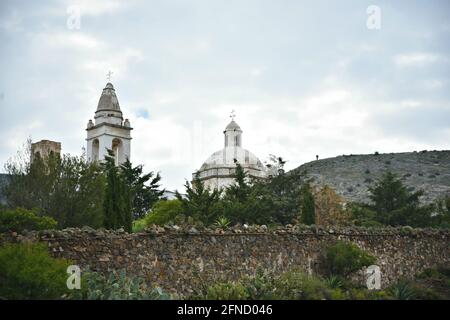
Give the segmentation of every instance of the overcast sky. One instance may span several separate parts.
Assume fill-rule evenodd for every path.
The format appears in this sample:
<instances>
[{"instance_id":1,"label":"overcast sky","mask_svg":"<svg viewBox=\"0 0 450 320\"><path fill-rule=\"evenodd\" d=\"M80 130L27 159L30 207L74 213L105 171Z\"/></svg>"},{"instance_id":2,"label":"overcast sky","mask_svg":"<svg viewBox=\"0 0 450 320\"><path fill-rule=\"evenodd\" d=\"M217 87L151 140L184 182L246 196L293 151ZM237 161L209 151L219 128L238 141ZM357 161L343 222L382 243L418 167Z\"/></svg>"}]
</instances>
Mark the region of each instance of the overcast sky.
<instances>
[{"instance_id":1,"label":"overcast sky","mask_svg":"<svg viewBox=\"0 0 450 320\"><path fill-rule=\"evenodd\" d=\"M87 121L92 119L109 70L114 72L112 80L125 117L130 119L132 126L131 160L135 164L145 164L145 170L160 171L166 188L183 190L182 185L209 155L223 147L223 132L233 108L236 112L236 120L243 130L243 146L253 152L263 161L271 154L284 156L289 170L314 159L316 154L323 158L345 154L450 149L450 1L374 0L333 1L241 0L81 1L10 1L0 0L0 162L2 166L30 136L35 141L46 139L60 141L64 153L80 154L85 144ZM380 10L380 29L375 29L377 15L367 8L375 4ZM78 9L81 13L79 28L74 18Z\"/></svg>"}]
</instances>

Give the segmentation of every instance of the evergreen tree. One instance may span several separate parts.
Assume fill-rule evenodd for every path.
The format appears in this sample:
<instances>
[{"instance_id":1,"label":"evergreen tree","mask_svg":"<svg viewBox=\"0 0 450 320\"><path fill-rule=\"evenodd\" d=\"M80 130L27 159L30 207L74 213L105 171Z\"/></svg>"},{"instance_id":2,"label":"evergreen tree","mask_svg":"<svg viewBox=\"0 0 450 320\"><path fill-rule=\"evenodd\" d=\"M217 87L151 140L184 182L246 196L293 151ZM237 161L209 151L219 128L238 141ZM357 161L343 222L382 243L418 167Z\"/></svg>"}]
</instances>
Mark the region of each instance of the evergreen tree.
<instances>
[{"instance_id":1,"label":"evergreen tree","mask_svg":"<svg viewBox=\"0 0 450 320\"><path fill-rule=\"evenodd\" d=\"M311 191L311 187L310 187L309 183L305 183L302 188L301 191L301 222L308 225L315 224L315 206L314 197Z\"/></svg>"},{"instance_id":2,"label":"evergreen tree","mask_svg":"<svg viewBox=\"0 0 450 320\"><path fill-rule=\"evenodd\" d=\"M417 202L419 197L423 192L420 191L409 195L409 193L401 181L391 172L386 172L381 179L377 182L375 186L369 188L370 198L374 203L371 207L377 212L382 213L388 213L398 209L400 209L412 202Z\"/></svg>"},{"instance_id":3,"label":"evergreen tree","mask_svg":"<svg viewBox=\"0 0 450 320\"><path fill-rule=\"evenodd\" d=\"M259 184L262 190L258 193L265 195L263 196L271 202L271 211L270 215L273 219L275 221L282 224L292 223L293 219L297 218L301 203L301 181L300 174L296 171L285 173L284 166L286 162L282 157L278 157L271 155L272 164L267 165L272 174L267 181L257 181L256 186Z\"/></svg>"},{"instance_id":4,"label":"evergreen tree","mask_svg":"<svg viewBox=\"0 0 450 320\"><path fill-rule=\"evenodd\" d=\"M269 223L272 219L266 215L270 210L271 204L265 196L259 191L263 190L255 187L255 181L249 177L247 173L236 159L234 161L236 166L235 171L235 183L227 187L222 201L224 214L222 216L235 223L251 223L260 224Z\"/></svg>"},{"instance_id":5,"label":"evergreen tree","mask_svg":"<svg viewBox=\"0 0 450 320\"><path fill-rule=\"evenodd\" d=\"M187 180L185 184L186 192L186 196L184 197L176 191L176 198L181 202L181 213L187 217L191 217L206 224L212 224L216 219L222 215L220 196L222 191L218 189L210 190L204 186L204 183L199 179L198 172L192 184L192 186Z\"/></svg>"},{"instance_id":6,"label":"evergreen tree","mask_svg":"<svg viewBox=\"0 0 450 320\"><path fill-rule=\"evenodd\" d=\"M105 198L103 206L104 208L104 224L106 228L113 229L124 228L127 232L131 232L132 228L131 197L131 188L128 187L124 178L120 171L120 168L115 165L115 159L113 150L107 149L108 155L105 156L105 160L103 163L103 167L106 178Z\"/></svg>"},{"instance_id":7,"label":"evergreen tree","mask_svg":"<svg viewBox=\"0 0 450 320\"><path fill-rule=\"evenodd\" d=\"M433 220L431 215L434 210L434 205L420 205L419 197L424 193L421 190L413 193L409 192L400 179L390 172L386 172L373 188L369 188L370 198L373 203L367 207L376 212L375 219L382 224L395 226L400 225L408 225L414 227L424 227L433 225Z\"/></svg>"},{"instance_id":8,"label":"evergreen tree","mask_svg":"<svg viewBox=\"0 0 450 320\"><path fill-rule=\"evenodd\" d=\"M79 157L67 155L50 154L44 157L36 155L31 163L31 140L29 140L24 149L19 151L17 157L9 160L5 166L6 171L9 175L8 183L4 187L2 191L5 195L7 202L7 207L13 209L20 207L31 210L38 207L39 214L49 216L56 220L59 228L89 226L96 228L103 225L103 212L102 208L104 191L104 178L100 167L96 164L87 162L84 156Z\"/></svg>"},{"instance_id":9,"label":"evergreen tree","mask_svg":"<svg viewBox=\"0 0 450 320\"><path fill-rule=\"evenodd\" d=\"M236 166L235 171L235 184L230 185L225 192L225 197L230 200L239 202L244 203L248 198L251 190L250 186L247 181L249 180L248 175L236 159L233 160Z\"/></svg>"},{"instance_id":10,"label":"evergreen tree","mask_svg":"<svg viewBox=\"0 0 450 320\"><path fill-rule=\"evenodd\" d=\"M433 216L433 226L444 228L450 228L450 196L448 196L443 199L437 201L437 211L436 215Z\"/></svg>"},{"instance_id":11,"label":"evergreen tree","mask_svg":"<svg viewBox=\"0 0 450 320\"><path fill-rule=\"evenodd\" d=\"M278 223L284 224L293 222L291 221L298 216L300 201L300 178L298 174L294 173L286 174L284 168L285 161L280 157L271 156L272 164L267 165L271 174L268 179L249 178L240 164L236 160L236 173L235 184L230 186L225 190L224 205L224 215L233 222L263 224Z\"/></svg>"},{"instance_id":12,"label":"evergreen tree","mask_svg":"<svg viewBox=\"0 0 450 320\"><path fill-rule=\"evenodd\" d=\"M134 168L128 158L121 166L121 172L130 191L129 197L131 210L133 214L133 218L136 219L142 218L160 198L164 192L164 190L159 190L160 186L159 184L161 177L158 172L155 176L153 171L143 175L143 166L139 165Z\"/></svg>"}]
</instances>

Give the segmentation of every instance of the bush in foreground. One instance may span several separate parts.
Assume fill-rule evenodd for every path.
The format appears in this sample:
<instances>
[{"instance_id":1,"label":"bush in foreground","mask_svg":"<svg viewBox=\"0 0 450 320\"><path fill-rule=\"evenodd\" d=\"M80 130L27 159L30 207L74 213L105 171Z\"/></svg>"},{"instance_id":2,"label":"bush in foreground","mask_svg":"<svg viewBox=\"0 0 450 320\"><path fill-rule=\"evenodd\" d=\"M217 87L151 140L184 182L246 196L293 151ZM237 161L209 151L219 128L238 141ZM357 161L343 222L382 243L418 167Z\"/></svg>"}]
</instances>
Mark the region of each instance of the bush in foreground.
<instances>
[{"instance_id":1,"label":"bush in foreground","mask_svg":"<svg viewBox=\"0 0 450 320\"><path fill-rule=\"evenodd\" d=\"M81 290L75 290L71 292L70 297L72 299L101 300L163 300L170 299L170 296L164 293L159 287L151 288L147 286L143 278L131 276L127 275L124 270L110 272L107 276L101 273L94 272L87 270L82 275L81 286Z\"/></svg>"},{"instance_id":2,"label":"bush in foreground","mask_svg":"<svg viewBox=\"0 0 450 320\"><path fill-rule=\"evenodd\" d=\"M66 285L67 276L66 269L70 265L69 261L62 259L57 259L50 257L45 244L7 244L0 247L0 297L6 299L59 299L69 292Z\"/></svg>"}]
</instances>

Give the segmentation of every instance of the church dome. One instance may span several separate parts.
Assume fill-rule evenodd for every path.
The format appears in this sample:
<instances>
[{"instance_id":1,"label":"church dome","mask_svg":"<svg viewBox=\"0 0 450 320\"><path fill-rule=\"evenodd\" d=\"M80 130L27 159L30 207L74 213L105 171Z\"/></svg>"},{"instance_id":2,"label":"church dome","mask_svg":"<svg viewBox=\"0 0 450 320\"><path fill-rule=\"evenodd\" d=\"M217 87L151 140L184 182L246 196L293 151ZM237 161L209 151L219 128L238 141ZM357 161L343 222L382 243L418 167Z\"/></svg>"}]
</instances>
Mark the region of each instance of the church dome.
<instances>
[{"instance_id":1,"label":"church dome","mask_svg":"<svg viewBox=\"0 0 450 320\"><path fill-rule=\"evenodd\" d=\"M226 167L235 168L236 166L235 160L243 167L249 167L253 168L257 170L265 171L265 167L257 157L253 153L248 150L238 146L229 146L222 149L213 153L202 165L200 170L212 169L210 168Z\"/></svg>"},{"instance_id":2,"label":"church dome","mask_svg":"<svg viewBox=\"0 0 450 320\"><path fill-rule=\"evenodd\" d=\"M263 178L267 177L266 167L262 163L252 152L242 147L242 131L238 124L233 119L226 127L224 132L225 138L224 148L213 153L202 165L198 171L193 174L194 180L198 174L198 178L204 182L205 186L211 189L227 187L234 182L236 164L236 160L248 174L249 176L257 178Z\"/></svg>"}]
</instances>

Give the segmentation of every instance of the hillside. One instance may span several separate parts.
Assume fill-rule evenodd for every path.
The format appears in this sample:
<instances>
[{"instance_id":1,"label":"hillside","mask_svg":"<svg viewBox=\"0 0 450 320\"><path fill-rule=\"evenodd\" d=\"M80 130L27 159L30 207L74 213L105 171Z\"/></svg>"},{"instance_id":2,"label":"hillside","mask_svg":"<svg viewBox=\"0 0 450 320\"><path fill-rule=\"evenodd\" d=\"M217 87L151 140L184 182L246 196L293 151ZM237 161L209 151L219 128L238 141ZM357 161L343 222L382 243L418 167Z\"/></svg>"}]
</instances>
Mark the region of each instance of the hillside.
<instances>
[{"instance_id":1,"label":"hillside","mask_svg":"<svg viewBox=\"0 0 450 320\"><path fill-rule=\"evenodd\" d=\"M428 151L401 153L358 155L345 155L306 163L292 171L299 172L307 179L312 179L313 185L328 185L349 201L368 202L368 186L372 185L382 174L388 170L398 175L410 191L423 189L425 193L421 200L424 204L450 194L450 150L445 151Z\"/></svg>"}]
</instances>

